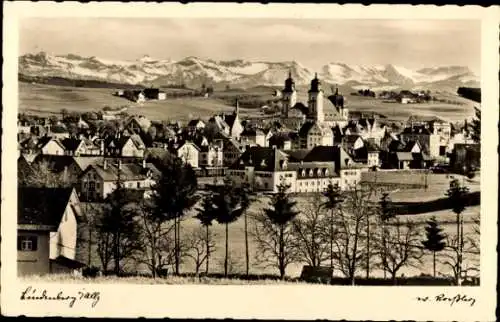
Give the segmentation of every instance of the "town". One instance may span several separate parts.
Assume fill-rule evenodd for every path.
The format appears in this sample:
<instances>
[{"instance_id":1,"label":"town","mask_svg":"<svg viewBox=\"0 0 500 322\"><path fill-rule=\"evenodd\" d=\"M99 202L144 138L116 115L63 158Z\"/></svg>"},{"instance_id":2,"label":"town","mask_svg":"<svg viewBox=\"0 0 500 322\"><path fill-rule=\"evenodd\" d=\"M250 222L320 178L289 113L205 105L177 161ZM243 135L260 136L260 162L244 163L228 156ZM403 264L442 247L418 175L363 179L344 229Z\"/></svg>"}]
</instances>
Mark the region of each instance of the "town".
<instances>
[{"instance_id":1,"label":"town","mask_svg":"<svg viewBox=\"0 0 500 322\"><path fill-rule=\"evenodd\" d=\"M449 198L477 206L466 191L480 174L479 109L474 120L467 120L459 127L441 118L412 115L398 126L379 116L376 110L369 112L351 112L348 99L336 87L326 90L317 74L310 81L306 102L301 101L291 71L279 93L279 112L271 118L246 118L241 114L239 97L234 98L232 113L220 113L204 119L195 117L187 122L151 120L144 116L121 113L82 113L62 111L61 115L45 117L20 112L18 122L18 177L19 193L18 236L18 268L21 275L83 271L87 277L99 271L125 275L127 260L136 260L142 247L148 273L154 277L178 273L183 262L193 259L196 275L206 266L205 274L209 274L209 260L215 241L209 230L212 219L225 226L224 278L231 272L231 256L228 252L228 227L245 212L245 242L249 243L246 212L252 212L251 199L269 200L272 210L282 216L293 215L291 210L278 210L303 199L298 212L317 205L312 214L319 218L323 202L330 205L322 216L329 219L329 211L340 212L342 200L349 200L353 211L364 215L349 219L359 223L360 218L368 218L368 228L378 226L374 212L384 212L391 203L393 212L411 213L410 205L390 201L389 192L407 188L430 189L436 177L449 187ZM369 254L363 270L347 269L342 265L354 265L349 258L343 258L328 238L318 243L314 238L315 229L325 229L305 219L294 221L294 238L305 242L292 251L306 253L289 258L282 245L275 250L268 242L271 226L285 228L291 219L284 222L256 215L255 224L261 230L254 233L255 247L263 250L260 255L277 252L275 260L281 279L285 276L285 261L307 264L300 275L305 278L309 269L327 264L326 274L331 282L335 259L349 282L366 269L370 277L370 264L378 251L376 245L386 241L363 233L358 251L354 245L354 258L360 250ZM173 245L164 251L154 239L132 247L134 235L120 237L103 223L90 225L88 212L126 213L122 198L115 192L123 190L137 204L156 204L150 208L167 213L166 205L180 207L171 218L155 221L145 215L141 218L158 234L163 224L174 222L175 238L165 240ZM187 245L180 238L181 216L196 211L205 230ZM138 103L148 99L169 101L166 93L156 88L140 90L119 90L113 94ZM416 253L389 264L386 257L371 269L392 275L391 285L401 275L395 266L406 267ZM168 193L187 199L182 206L172 200L166 201ZM454 266L456 278L451 283L461 283L462 271ZM249 275L249 252L246 244L246 275ZM316 253L307 250L309 243L322 249ZM347 236L343 248L352 249L351 242ZM422 246L416 235L412 235L414 245ZM133 225L128 222L122 227L125 231ZM195 205L200 203L206 207L199 210ZM210 212L210 207L215 207L219 213ZM345 230L346 235L360 233ZM402 103L412 103L404 97ZM366 193L373 190L373 196Z\"/></svg>"}]
</instances>

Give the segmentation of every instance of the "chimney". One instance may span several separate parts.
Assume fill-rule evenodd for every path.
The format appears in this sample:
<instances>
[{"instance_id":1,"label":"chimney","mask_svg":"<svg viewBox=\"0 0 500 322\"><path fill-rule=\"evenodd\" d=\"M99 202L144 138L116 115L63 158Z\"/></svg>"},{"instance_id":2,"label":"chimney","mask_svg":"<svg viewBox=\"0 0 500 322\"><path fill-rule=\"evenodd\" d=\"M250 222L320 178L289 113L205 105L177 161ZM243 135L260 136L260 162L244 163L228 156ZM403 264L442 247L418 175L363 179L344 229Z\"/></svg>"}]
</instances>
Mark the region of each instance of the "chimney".
<instances>
[{"instance_id":1,"label":"chimney","mask_svg":"<svg viewBox=\"0 0 500 322\"><path fill-rule=\"evenodd\" d=\"M104 156L105 152L104 140L101 140L100 143L100 152L102 156L103 154Z\"/></svg>"},{"instance_id":2,"label":"chimney","mask_svg":"<svg viewBox=\"0 0 500 322\"><path fill-rule=\"evenodd\" d=\"M118 160L118 169L121 170L122 168L122 161L120 160Z\"/></svg>"},{"instance_id":3,"label":"chimney","mask_svg":"<svg viewBox=\"0 0 500 322\"><path fill-rule=\"evenodd\" d=\"M106 170L107 170L108 163L106 159L104 159L103 164L103 169Z\"/></svg>"},{"instance_id":4,"label":"chimney","mask_svg":"<svg viewBox=\"0 0 500 322\"><path fill-rule=\"evenodd\" d=\"M144 158L142 161L142 166L145 170L146 166L146 161Z\"/></svg>"}]
</instances>

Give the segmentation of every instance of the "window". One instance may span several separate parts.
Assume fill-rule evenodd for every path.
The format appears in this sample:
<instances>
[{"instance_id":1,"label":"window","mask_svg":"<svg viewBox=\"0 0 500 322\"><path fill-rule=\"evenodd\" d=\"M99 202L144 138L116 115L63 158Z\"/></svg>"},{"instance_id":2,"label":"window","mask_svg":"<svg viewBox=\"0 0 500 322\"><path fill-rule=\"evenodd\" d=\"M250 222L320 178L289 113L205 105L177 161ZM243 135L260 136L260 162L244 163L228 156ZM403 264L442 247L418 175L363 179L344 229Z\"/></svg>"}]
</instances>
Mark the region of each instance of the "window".
<instances>
[{"instance_id":1,"label":"window","mask_svg":"<svg viewBox=\"0 0 500 322\"><path fill-rule=\"evenodd\" d=\"M92 181L90 182L89 183L89 191L95 191L96 183Z\"/></svg>"},{"instance_id":2,"label":"window","mask_svg":"<svg viewBox=\"0 0 500 322\"><path fill-rule=\"evenodd\" d=\"M141 188L141 183L139 182L137 182L137 188Z\"/></svg>"},{"instance_id":3,"label":"window","mask_svg":"<svg viewBox=\"0 0 500 322\"><path fill-rule=\"evenodd\" d=\"M37 249L37 236L18 236L18 245L17 249L20 251L36 251Z\"/></svg>"}]
</instances>

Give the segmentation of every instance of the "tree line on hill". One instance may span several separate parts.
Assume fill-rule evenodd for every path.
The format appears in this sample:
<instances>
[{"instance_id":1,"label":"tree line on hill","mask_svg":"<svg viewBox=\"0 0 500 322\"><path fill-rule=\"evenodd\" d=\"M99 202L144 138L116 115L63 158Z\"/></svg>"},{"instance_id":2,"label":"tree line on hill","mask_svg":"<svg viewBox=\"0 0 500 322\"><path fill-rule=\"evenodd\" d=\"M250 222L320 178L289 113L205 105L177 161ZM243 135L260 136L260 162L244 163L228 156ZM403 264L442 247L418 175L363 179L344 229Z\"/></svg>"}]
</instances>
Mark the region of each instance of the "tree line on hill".
<instances>
[{"instance_id":1,"label":"tree line on hill","mask_svg":"<svg viewBox=\"0 0 500 322\"><path fill-rule=\"evenodd\" d=\"M455 283L460 285L463 272L463 256L470 252L478 254L477 234L469 234L465 237L463 231L463 212L467 206L464 197L468 190L455 179L451 181L447 194L456 215L457 236L446 236L435 218L428 219L425 238L420 237L420 229L414 221L400 217L387 192L376 191L372 186L357 187L349 191L340 191L335 185L329 185L325 192L312 195L305 204L301 204L288 192L289 186L283 182L278 186L278 191L270 197L269 204L257 213L250 212L251 207L259 201L249 185L237 186L227 177L222 185L213 184L203 196L198 193L196 176L192 168L178 159L160 160L161 177L153 187L150 199L134 199L117 179L115 190L108 197L98 216L92 216L95 220L87 222L89 232L93 232L102 269L120 275L124 273L124 266L127 259L146 265L150 270L152 277L163 277L170 273L181 274L180 266L187 258L193 261L196 275L209 274L212 256L217 244L211 227L215 222L224 226L224 246L223 277L228 277L231 272L230 228L239 218L243 218L245 247L245 276L249 276L253 265L273 267L278 271L280 279L285 279L287 267L293 263L302 263L315 269L327 269L331 274L335 269L354 285L360 273L364 271L367 279L371 278L372 269L381 269L395 285L400 270L405 267L421 267L423 252L433 253L433 276L437 277L436 266L437 257L441 257L440 262L450 268ZM189 234L183 228L183 221L191 211L195 211L200 227ZM256 247L257 256L251 259L249 247ZM377 203L372 200L378 194L382 195Z\"/></svg>"},{"instance_id":2,"label":"tree line on hill","mask_svg":"<svg viewBox=\"0 0 500 322\"><path fill-rule=\"evenodd\" d=\"M480 88L460 87L459 87L457 91L457 94L465 98L472 100L476 102L481 103L481 90Z\"/></svg>"},{"instance_id":3,"label":"tree line on hill","mask_svg":"<svg viewBox=\"0 0 500 322\"><path fill-rule=\"evenodd\" d=\"M62 77L54 76L30 76L19 73L18 75L18 79L20 82L41 84L63 86L73 87L96 88L110 88L114 89L118 88L129 89L141 89L145 87L140 85L135 85L123 83L115 83L106 81L96 80L91 80L79 79L79 80Z\"/></svg>"}]
</instances>

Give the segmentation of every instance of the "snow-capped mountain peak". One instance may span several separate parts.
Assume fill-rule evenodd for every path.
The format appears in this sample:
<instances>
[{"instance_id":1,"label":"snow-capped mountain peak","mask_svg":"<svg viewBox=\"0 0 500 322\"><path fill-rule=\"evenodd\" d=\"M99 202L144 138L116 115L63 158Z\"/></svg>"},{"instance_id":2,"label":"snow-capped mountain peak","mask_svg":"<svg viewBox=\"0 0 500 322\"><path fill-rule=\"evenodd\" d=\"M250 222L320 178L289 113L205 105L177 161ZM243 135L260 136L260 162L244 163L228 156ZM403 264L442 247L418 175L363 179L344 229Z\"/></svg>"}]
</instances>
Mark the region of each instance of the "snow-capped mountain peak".
<instances>
[{"instance_id":1,"label":"snow-capped mountain peak","mask_svg":"<svg viewBox=\"0 0 500 322\"><path fill-rule=\"evenodd\" d=\"M134 84L148 83L162 86L166 84L193 83L229 83L243 87L259 85L282 85L290 71L297 85L307 85L315 75L316 70L311 69L296 61L285 61L279 62L235 60L218 61L191 56L175 61L168 59L156 59L146 55L136 60L130 61L111 60L97 57L84 57L74 54L54 55L43 52L32 54L26 54L19 57L19 73L29 76L56 77L64 77L72 79L87 79ZM351 65L340 62L330 62L316 71L324 83L372 88L383 86L433 85L462 86L479 83L479 78L466 67L460 66L443 66L424 68L416 70L397 65Z\"/></svg>"}]
</instances>

